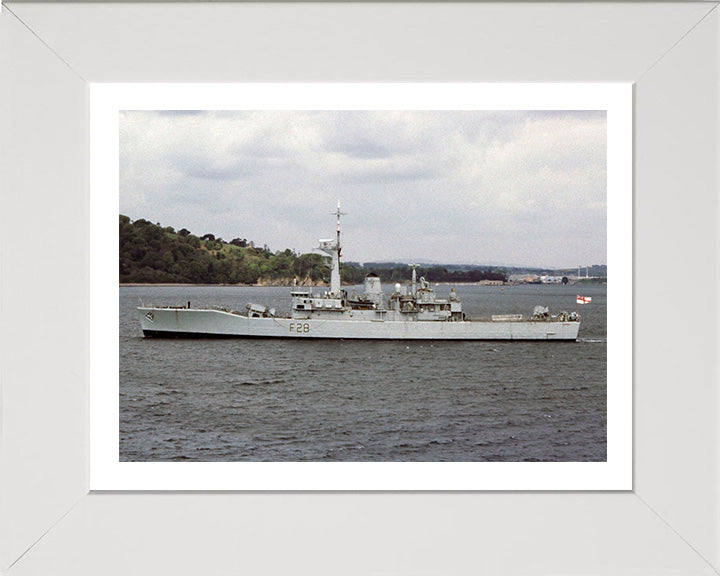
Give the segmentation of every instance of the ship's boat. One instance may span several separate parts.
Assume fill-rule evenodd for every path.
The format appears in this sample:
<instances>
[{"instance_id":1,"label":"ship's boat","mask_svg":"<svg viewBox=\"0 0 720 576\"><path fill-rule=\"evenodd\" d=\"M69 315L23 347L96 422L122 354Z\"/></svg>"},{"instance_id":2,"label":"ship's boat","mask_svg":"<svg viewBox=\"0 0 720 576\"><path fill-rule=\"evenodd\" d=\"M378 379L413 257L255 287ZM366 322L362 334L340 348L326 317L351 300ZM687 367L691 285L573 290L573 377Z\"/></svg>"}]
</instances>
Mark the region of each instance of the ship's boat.
<instances>
[{"instance_id":1,"label":"ship's boat","mask_svg":"<svg viewBox=\"0 0 720 576\"><path fill-rule=\"evenodd\" d=\"M295 288L290 292L292 315L285 317L276 315L276 311L259 304L247 304L245 310L239 311L217 307L203 308L180 307L140 306L138 310L143 334L148 337L226 337L364 339L471 340L549 340L572 341L577 339L580 323L578 312L551 314L546 306L536 306L531 316L525 319L522 314L495 314L488 320L470 320L463 311L461 301L453 288L446 299L438 298L427 280L416 276L416 265L412 264L412 283L408 286L395 284L393 293L386 299L379 277L372 272L366 276L362 293L349 293L341 287L339 261L341 252L340 231L340 209L338 204L336 237L330 240L320 240L319 249L328 255L330 270L330 288L320 293Z\"/></svg>"}]
</instances>

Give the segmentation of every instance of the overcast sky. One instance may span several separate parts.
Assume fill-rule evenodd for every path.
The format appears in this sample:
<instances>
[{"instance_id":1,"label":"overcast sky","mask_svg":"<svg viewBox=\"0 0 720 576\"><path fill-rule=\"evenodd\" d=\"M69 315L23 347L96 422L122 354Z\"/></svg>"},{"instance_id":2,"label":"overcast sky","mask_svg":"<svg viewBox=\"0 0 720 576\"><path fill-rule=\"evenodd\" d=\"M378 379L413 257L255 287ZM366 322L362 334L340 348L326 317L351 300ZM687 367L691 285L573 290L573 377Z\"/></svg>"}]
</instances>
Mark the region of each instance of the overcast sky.
<instances>
[{"instance_id":1,"label":"overcast sky","mask_svg":"<svg viewBox=\"0 0 720 576\"><path fill-rule=\"evenodd\" d=\"M290 248L302 253L313 251L319 238L332 238L335 228L334 209L341 200L344 261L408 261L566 267L607 263L606 112L499 111L213 111L191 112L133 111L120 113L120 211L134 220L141 218L201 235L209 232L226 240L242 237L275 250Z\"/></svg>"}]
</instances>

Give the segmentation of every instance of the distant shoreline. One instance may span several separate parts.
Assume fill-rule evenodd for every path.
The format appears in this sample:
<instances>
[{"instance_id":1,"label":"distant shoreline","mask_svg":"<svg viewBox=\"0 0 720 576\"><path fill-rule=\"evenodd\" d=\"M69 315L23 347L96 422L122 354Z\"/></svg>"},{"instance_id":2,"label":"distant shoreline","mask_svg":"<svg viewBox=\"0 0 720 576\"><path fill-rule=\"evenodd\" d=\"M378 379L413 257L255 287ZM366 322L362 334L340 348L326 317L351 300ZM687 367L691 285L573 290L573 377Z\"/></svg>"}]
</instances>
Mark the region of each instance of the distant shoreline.
<instances>
[{"instance_id":1,"label":"distant shoreline","mask_svg":"<svg viewBox=\"0 0 720 576\"><path fill-rule=\"evenodd\" d=\"M154 286L165 287L273 287L265 284L225 284L189 283L124 283L120 282L118 286L135 287L150 287ZM290 286L280 285L276 287L292 287Z\"/></svg>"},{"instance_id":2,"label":"distant shoreline","mask_svg":"<svg viewBox=\"0 0 720 576\"><path fill-rule=\"evenodd\" d=\"M122 287L151 287L155 286L160 287L239 287L243 288L256 287L264 288L273 287L294 288L301 289L305 288L312 289L330 288L327 286L296 286L289 284L230 284L168 283L118 283ZM481 282L453 282L441 281L439 282L430 282L431 285L448 286L478 286L495 287L529 285L560 285L562 284L542 283L508 282L501 284L484 284ZM607 280L589 281L582 279L579 281L571 281L566 286L581 285L607 285ZM359 286L362 284L343 284L343 286ZM385 283L389 285L392 283Z\"/></svg>"}]
</instances>

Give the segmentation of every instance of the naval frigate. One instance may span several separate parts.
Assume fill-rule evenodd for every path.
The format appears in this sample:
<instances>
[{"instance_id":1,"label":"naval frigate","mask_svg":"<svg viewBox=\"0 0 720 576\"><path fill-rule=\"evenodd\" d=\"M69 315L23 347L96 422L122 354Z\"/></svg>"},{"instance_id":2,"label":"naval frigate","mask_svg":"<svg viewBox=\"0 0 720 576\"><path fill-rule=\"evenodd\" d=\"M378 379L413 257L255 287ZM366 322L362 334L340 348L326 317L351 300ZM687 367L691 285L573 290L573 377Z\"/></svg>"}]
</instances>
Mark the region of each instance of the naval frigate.
<instances>
[{"instance_id":1,"label":"naval frigate","mask_svg":"<svg viewBox=\"0 0 720 576\"><path fill-rule=\"evenodd\" d=\"M409 286L395 284L393 293L386 299L379 277L372 272L365 277L363 293L350 295L341 285L339 258L341 254L340 207L338 202L336 237L319 241L319 249L329 257L330 289L317 293L312 290L295 288L290 292L291 316L277 316L274 309L258 304L247 304L244 310L239 311L220 307L200 308L165 306L141 305L138 309L142 331L145 337L203 337L270 338L414 340L544 340L573 341L577 339L580 323L578 312L561 312L552 316L546 306L535 306L532 315L526 318L521 314L499 314L483 320L472 320L462 311L462 302L453 288L446 299L438 298L426 278L416 276L416 265L412 264L412 280Z\"/></svg>"}]
</instances>

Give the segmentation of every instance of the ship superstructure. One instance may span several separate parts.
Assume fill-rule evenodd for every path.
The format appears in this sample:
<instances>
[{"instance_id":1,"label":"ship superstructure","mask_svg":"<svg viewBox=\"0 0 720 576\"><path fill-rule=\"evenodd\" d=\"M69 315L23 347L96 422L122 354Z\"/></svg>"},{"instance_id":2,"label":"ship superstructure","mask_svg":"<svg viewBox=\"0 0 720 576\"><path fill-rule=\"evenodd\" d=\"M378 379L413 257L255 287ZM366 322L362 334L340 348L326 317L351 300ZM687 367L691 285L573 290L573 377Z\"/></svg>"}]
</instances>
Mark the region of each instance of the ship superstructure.
<instances>
[{"instance_id":1,"label":"ship superstructure","mask_svg":"<svg viewBox=\"0 0 720 576\"><path fill-rule=\"evenodd\" d=\"M330 281L329 290L316 293L312 290L293 289L290 293L291 313L289 317L276 316L275 310L256 304L248 304L242 312L220 308L208 308L142 306L138 308L144 336L184 337L236 337L366 339L487 340L576 340L581 320L576 312L551 315L545 306L536 306L531 317L525 318L520 314L493 315L489 320L469 320L463 311L461 301L453 288L446 299L438 298L427 280L416 276L416 265L412 264L412 280L409 286L396 283L390 298L385 297L379 277L373 273L366 275L362 293L349 293L341 286L340 269L341 242L340 221L341 212L339 202L336 210L337 224L335 239L319 240L319 248L329 259Z\"/></svg>"}]
</instances>

